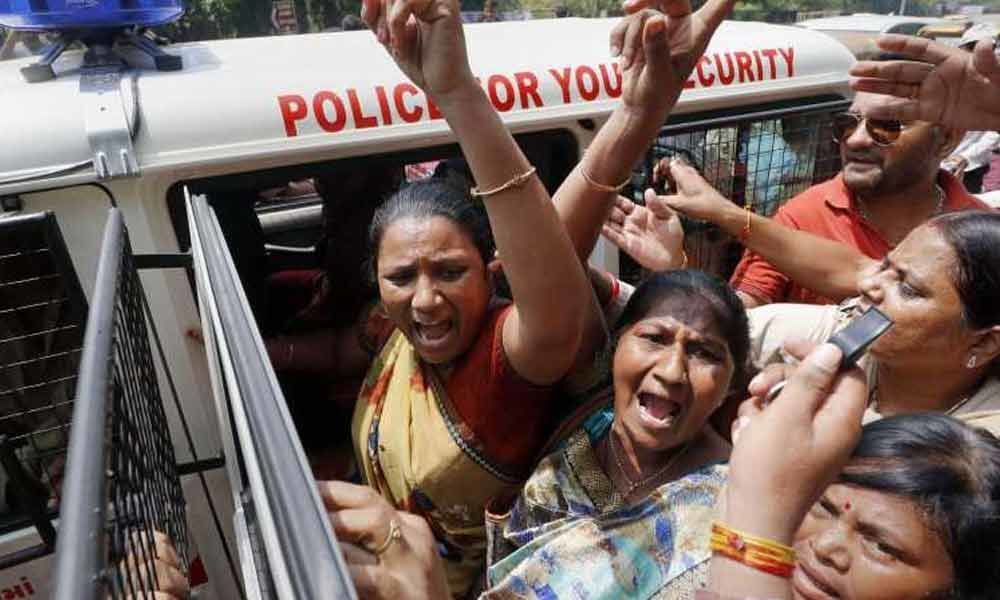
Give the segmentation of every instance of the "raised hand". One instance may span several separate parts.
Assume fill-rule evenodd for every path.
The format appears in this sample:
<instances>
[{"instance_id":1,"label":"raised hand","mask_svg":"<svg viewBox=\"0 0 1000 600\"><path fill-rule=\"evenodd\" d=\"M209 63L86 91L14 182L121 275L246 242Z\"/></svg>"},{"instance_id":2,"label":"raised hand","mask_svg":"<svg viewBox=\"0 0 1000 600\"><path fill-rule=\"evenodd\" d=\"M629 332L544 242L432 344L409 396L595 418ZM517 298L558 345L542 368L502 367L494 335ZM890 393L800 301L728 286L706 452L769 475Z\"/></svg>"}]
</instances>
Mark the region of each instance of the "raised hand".
<instances>
[{"instance_id":1,"label":"raised hand","mask_svg":"<svg viewBox=\"0 0 1000 600\"><path fill-rule=\"evenodd\" d=\"M655 194L652 190L646 190L646 206L638 205L623 197L619 196L608 220L602 229L603 236L633 258L643 268L654 271L667 270L681 267L684 262L684 231L677 213L664 204L657 202Z\"/></svg>"},{"instance_id":2,"label":"raised hand","mask_svg":"<svg viewBox=\"0 0 1000 600\"><path fill-rule=\"evenodd\" d=\"M1000 130L1000 65L989 41L981 41L972 53L917 37L886 34L879 37L878 46L883 50L900 54L911 60L883 61L860 61L851 68L850 74L857 78L850 83L855 90L895 96L892 100L872 107L868 116L872 118L929 121L961 129L978 130Z\"/></svg>"},{"instance_id":3,"label":"raised hand","mask_svg":"<svg viewBox=\"0 0 1000 600\"><path fill-rule=\"evenodd\" d=\"M411 81L438 101L469 86L477 86L469 66L458 0L363 0L361 17L392 55L396 63Z\"/></svg>"},{"instance_id":4,"label":"raised hand","mask_svg":"<svg viewBox=\"0 0 1000 600\"><path fill-rule=\"evenodd\" d=\"M655 202L677 211L691 218L707 221L718 224L726 211L731 211L734 207L733 203L724 197L714 188L691 166L677 160L672 160L669 165L670 173L676 183L677 189L675 194L656 197Z\"/></svg>"},{"instance_id":5,"label":"raised hand","mask_svg":"<svg viewBox=\"0 0 1000 600\"><path fill-rule=\"evenodd\" d=\"M785 351L802 361L798 366L765 371L750 383L751 399L743 404L730 465L730 481L727 489L726 522L749 532L786 542L790 541L802 518L825 488L835 477L849 457L860 436L862 415L867 401L866 386L863 374L856 368L843 373L837 371L842 354L836 346L825 344L817 346L799 341L785 346ZM780 376L789 376L788 383L775 400L762 410L760 400Z\"/></svg>"}]
</instances>

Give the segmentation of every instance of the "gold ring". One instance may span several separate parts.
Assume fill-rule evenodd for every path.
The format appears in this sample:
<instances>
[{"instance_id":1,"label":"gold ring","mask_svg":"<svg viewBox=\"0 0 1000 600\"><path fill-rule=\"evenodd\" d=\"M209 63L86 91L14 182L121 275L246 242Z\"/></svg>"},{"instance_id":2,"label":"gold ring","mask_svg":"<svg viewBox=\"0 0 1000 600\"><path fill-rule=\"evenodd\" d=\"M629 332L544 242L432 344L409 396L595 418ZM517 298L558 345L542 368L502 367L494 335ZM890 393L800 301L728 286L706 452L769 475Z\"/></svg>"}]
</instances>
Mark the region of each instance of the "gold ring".
<instances>
[{"instance_id":1,"label":"gold ring","mask_svg":"<svg viewBox=\"0 0 1000 600\"><path fill-rule=\"evenodd\" d=\"M397 540L401 539L402 533L398 522L394 519L390 519L389 524L389 532L386 538L377 548L371 549L371 552L377 556L379 556L388 550L389 547Z\"/></svg>"}]
</instances>

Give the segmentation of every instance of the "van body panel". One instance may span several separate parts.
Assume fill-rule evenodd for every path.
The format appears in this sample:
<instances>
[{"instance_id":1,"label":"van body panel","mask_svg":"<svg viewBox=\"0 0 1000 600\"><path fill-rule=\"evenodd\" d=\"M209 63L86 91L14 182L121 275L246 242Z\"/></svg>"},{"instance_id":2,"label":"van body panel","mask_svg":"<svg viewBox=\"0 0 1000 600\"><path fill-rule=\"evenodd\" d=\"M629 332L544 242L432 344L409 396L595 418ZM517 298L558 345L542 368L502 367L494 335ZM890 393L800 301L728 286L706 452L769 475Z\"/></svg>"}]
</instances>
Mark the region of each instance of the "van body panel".
<instances>
[{"instance_id":1,"label":"van body panel","mask_svg":"<svg viewBox=\"0 0 1000 600\"><path fill-rule=\"evenodd\" d=\"M169 49L183 56L186 68L178 72L143 71L135 80L138 92L138 129L134 142L140 168L146 173L196 166L236 163L271 156L336 156L365 153L372 147L398 149L453 141L446 124L424 94L409 83L370 33L364 31L184 44ZM620 94L621 80L617 64L608 54L607 39L616 19L557 19L467 26L467 38L472 66L491 100L513 132L540 130L565 121L608 115ZM853 59L837 42L801 28L741 22L725 22L692 75L674 113L679 114L833 91L847 93L847 70ZM30 105L35 117L6 119L7 144L0 151L0 194L8 191L2 182L65 169L91 158L82 113L78 106L78 72L69 70L53 81L24 85L16 68L23 60L0 65L0 114L19 115ZM79 53L69 53L58 65L68 70L79 64ZM338 69L338 57L347 63Z\"/></svg>"}]
</instances>

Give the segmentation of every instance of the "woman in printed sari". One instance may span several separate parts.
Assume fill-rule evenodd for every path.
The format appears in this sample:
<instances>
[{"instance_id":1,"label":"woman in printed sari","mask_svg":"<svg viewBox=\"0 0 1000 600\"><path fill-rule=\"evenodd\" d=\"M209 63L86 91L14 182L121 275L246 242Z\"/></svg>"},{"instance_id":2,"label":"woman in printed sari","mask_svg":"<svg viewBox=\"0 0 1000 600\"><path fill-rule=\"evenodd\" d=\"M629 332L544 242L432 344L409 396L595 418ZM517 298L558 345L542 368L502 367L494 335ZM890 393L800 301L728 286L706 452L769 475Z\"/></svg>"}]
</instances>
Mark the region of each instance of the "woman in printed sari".
<instances>
[{"instance_id":1,"label":"woman in printed sari","mask_svg":"<svg viewBox=\"0 0 1000 600\"><path fill-rule=\"evenodd\" d=\"M568 436L563 448L543 459L508 512L489 515L491 539L488 597L551 598L574 597L574 590L587 589L587 598L648 597L674 580L686 578L689 567L708 558L705 530L713 517L716 497L724 484L729 445L707 424L710 416L732 392L744 389L749 343L745 310L733 291L724 283L697 270L657 273L637 287L619 321L614 337L610 384L605 391L614 408L613 423L601 427L601 413Z\"/></svg>"}]
</instances>

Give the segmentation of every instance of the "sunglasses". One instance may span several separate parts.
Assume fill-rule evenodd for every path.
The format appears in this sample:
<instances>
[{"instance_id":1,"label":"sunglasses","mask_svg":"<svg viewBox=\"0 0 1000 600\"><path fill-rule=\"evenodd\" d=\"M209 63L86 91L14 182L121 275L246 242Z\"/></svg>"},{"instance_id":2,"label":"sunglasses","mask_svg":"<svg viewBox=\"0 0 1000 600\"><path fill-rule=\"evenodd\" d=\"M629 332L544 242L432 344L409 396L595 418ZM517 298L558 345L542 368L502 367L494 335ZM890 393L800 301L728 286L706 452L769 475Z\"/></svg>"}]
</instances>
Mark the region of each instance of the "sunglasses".
<instances>
[{"instance_id":1,"label":"sunglasses","mask_svg":"<svg viewBox=\"0 0 1000 600\"><path fill-rule=\"evenodd\" d=\"M870 119L855 113L845 112L834 115L832 121L832 129L834 141L839 143L851 136L863 122L867 133L877 146L889 146L898 140L904 128L903 124L897 120Z\"/></svg>"}]
</instances>

